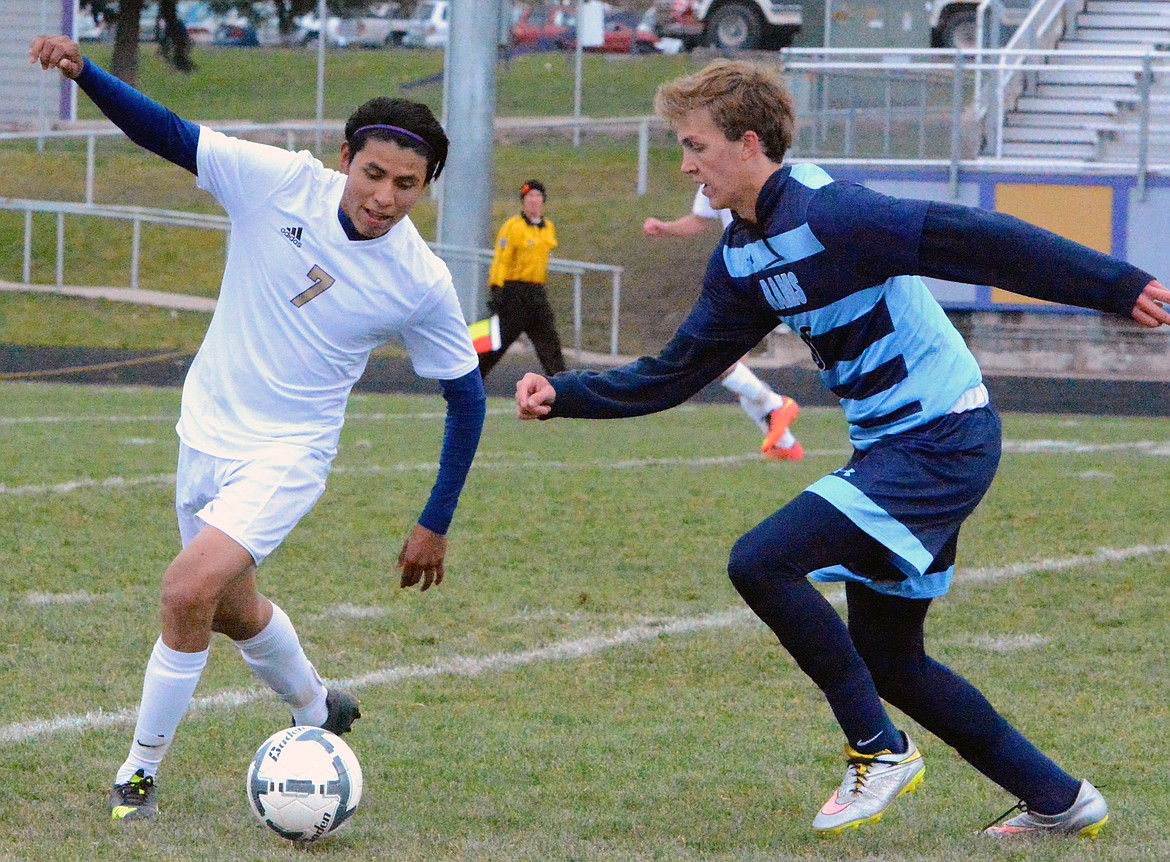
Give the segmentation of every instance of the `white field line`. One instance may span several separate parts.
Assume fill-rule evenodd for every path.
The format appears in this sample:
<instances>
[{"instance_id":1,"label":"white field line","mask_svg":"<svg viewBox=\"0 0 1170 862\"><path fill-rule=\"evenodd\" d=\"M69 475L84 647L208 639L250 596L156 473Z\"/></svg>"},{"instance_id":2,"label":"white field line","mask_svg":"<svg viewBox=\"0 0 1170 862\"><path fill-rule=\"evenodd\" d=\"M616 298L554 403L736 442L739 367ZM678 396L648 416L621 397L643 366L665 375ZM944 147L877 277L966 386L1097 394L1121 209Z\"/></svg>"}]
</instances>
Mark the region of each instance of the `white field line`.
<instances>
[{"instance_id":1,"label":"white field line","mask_svg":"<svg viewBox=\"0 0 1170 862\"><path fill-rule=\"evenodd\" d=\"M60 415L42 416L0 417L0 427L45 424L51 425L76 424L94 425L103 424L150 423L176 423L179 417L174 414L161 415ZM387 413L383 412L365 413L361 412L346 414L346 421L404 421L445 419L446 411L426 411L406 413ZM489 408L486 414L491 416L506 415L513 415L515 411L509 408Z\"/></svg>"},{"instance_id":2,"label":"white field line","mask_svg":"<svg viewBox=\"0 0 1170 862\"><path fill-rule=\"evenodd\" d=\"M1034 634L1010 635L999 635L982 634L962 636L948 639L940 643L944 646L958 647L1002 654L1007 654L1020 651L1043 648L1050 642L1049 638Z\"/></svg>"},{"instance_id":3,"label":"white field line","mask_svg":"<svg viewBox=\"0 0 1170 862\"><path fill-rule=\"evenodd\" d=\"M334 683L347 688L389 686L408 680L448 676L471 677L547 662L577 660L612 648L634 645L664 637L752 624L762 625L747 608L734 608L698 617L680 618L632 626L607 635L598 635L568 640L522 651L475 656L456 656L423 665L392 666ZM1098 550L1095 554L972 570L958 579L957 585L983 585L1042 572L1060 571L1170 553L1170 543L1160 545ZM14 745L37 741L64 733L74 733L130 726L136 720L137 708L125 708L113 711L93 711L80 715L67 715L0 726L0 745ZM273 696L270 691L257 689L229 690L195 699L192 704L192 713L232 709ZM835 606L844 602L844 590L830 591L828 598Z\"/></svg>"},{"instance_id":4,"label":"white field line","mask_svg":"<svg viewBox=\"0 0 1170 862\"><path fill-rule=\"evenodd\" d=\"M736 455L700 457L649 458L607 461L601 460L576 462L546 461L540 464L541 469L564 471L587 469L623 470L656 467L701 467L724 466L759 462L756 452ZM1091 444L1074 441L1039 440L1035 441L1005 441L1004 452L1019 454L1070 454L1134 452L1154 457L1170 457L1170 441L1141 441L1111 444ZM174 474L156 474L137 477L109 477L102 479L83 479L48 485L11 486L0 483L0 496L43 496L92 489L114 490L146 486L175 484ZM342 475L367 476L437 471L439 465L433 461L359 467L337 466L331 472ZM530 465L517 462L498 462L477 460L473 469L490 470L530 469ZM841 457L849 454L849 449L805 450L808 457ZM425 414L412 414L415 418Z\"/></svg>"}]
</instances>

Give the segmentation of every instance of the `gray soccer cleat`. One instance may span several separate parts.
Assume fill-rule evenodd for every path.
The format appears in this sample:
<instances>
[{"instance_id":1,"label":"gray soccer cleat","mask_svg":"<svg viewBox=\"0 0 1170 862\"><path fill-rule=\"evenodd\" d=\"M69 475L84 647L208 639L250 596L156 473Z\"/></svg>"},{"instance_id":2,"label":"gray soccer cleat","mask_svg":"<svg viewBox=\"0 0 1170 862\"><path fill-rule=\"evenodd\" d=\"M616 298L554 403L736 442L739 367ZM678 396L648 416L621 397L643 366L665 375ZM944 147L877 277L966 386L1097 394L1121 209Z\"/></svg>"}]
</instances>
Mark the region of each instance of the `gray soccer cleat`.
<instances>
[{"instance_id":1,"label":"gray soccer cleat","mask_svg":"<svg viewBox=\"0 0 1170 862\"><path fill-rule=\"evenodd\" d=\"M1027 810L1026 804L1022 802L999 818L1019 809L1021 813L1001 824L996 821L984 828L984 834L999 838L1029 835L1056 835L1095 839L1109 818L1106 802L1100 792L1087 781L1082 781L1078 794L1073 804L1067 811L1054 815L1045 815Z\"/></svg>"},{"instance_id":2,"label":"gray soccer cleat","mask_svg":"<svg viewBox=\"0 0 1170 862\"><path fill-rule=\"evenodd\" d=\"M848 764L845 777L839 788L822 807L814 819L813 828L823 836L838 835L850 829L856 830L863 825L879 821L890 804L899 796L913 792L924 780L925 766L922 756L908 736L902 733L908 747L904 753L896 754L886 751L873 755L862 754L847 746L846 753Z\"/></svg>"},{"instance_id":3,"label":"gray soccer cleat","mask_svg":"<svg viewBox=\"0 0 1170 862\"><path fill-rule=\"evenodd\" d=\"M144 770L139 769L127 782L115 785L110 792L111 820L116 823L150 820L158 816L158 807L155 780L153 776L145 776Z\"/></svg>"}]
</instances>

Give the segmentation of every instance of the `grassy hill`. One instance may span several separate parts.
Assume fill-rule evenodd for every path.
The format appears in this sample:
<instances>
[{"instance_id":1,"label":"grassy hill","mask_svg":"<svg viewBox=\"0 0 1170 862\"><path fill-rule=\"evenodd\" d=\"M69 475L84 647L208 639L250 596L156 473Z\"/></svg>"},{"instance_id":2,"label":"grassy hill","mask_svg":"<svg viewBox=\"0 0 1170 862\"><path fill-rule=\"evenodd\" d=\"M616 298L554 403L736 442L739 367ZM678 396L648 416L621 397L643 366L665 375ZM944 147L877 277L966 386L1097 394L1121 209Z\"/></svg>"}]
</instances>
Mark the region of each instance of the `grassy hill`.
<instances>
[{"instance_id":1,"label":"grassy hill","mask_svg":"<svg viewBox=\"0 0 1170 862\"><path fill-rule=\"evenodd\" d=\"M694 187L678 171L679 148L668 135L653 136L648 195L636 196L636 138L585 138L578 150L565 135L511 136L497 144L493 168L496 191L493 220L497 224L519 208L515 190L527 177L540 177L549 189L548 214L557 223L561 257L623 266L622 352L654 351L669 337L689 307L717 233L716 227L696 241L646 240L640 230L646 216L674 217L688 211ZM313 116L316 56L298 50L199 50L196 71L188 77L172 71L144 46L140 88L184 117L198 121L251 120L262 122ZM206 324L204 316L121 308L114 304L8 294L0 296L0 342L23 344L87 344L110 347L196 346ZM441 54L421 51L342 51L328 57L325 116L341 121L360 102L378 92L418 99L439 110L441 98ZM128 144L103 139L97 147L95 201L218 213L220 208L183 171ZM141 287L214 296L222 269L224 236L196 230L144 228ZM584 66L584 114L594 116L649 114L656 85L694 67L699 61L689 57L588 57ZM85 184L84 143L51 143L39 155L31 144L0 145L0 197L83 200ZM502 61L497 74L499 116L572 114L572 55L539 54ZM67 221L65 280L71 284L126 286L129 280L130 227L117 222L72 218ZM598 277L585 283L586 347L608 347L610 283ZM24 227L21 215L0 212L0 280L20 281ZM50 215L34 218L33 282L50 283L55 279L56 222ZM425 238L434 239L436 204L428 198L417 207L414 217ZM550 282L566 335L571 312L570 283ZM78 100L80 119L98 118L97 110L83 97ZM320 155L329 164L336 159L338 141L330 140ZM100 65L109 59L103 45L88 51ZM296 147L312 146L310 139L296 141Z\"/></svg>"}]
</instances>

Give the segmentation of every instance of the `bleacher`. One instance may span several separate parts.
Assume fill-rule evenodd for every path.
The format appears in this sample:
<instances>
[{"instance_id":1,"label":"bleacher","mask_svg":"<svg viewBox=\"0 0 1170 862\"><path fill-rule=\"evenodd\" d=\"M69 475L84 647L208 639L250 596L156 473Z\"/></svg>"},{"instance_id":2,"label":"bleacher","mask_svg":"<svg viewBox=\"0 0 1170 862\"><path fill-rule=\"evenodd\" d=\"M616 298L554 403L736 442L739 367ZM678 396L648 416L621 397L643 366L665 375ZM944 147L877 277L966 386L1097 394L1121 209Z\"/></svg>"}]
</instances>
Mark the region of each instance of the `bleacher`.
<instances>
[{"instance_id":1,"label":"bleacher","mask_svg":"<svg viewBox=\"0 0 1170 862\"><path fill-rule=\"evenodd\" d=\"M1079 11L1055 22L1057 31L1047 36L1054 51L1044 55L1044 63L1056 68L1031 72L1004 120L1002 155L1031 158L1076 159L1110 161L1136 159L1140 143L1136 124L1141 112L1141 100L1146 97L1153 112L1170 105L1170 0L1082 0ZM1148 137L1151 157L1170 156L1170 135L1153 130ZM1150 80L1143 94L1143 67L1149 68ZM1129 70L1116 69L1124 64ZM1046 34L1036 34L1042 41Z\"/></svg>"}]
</instances>

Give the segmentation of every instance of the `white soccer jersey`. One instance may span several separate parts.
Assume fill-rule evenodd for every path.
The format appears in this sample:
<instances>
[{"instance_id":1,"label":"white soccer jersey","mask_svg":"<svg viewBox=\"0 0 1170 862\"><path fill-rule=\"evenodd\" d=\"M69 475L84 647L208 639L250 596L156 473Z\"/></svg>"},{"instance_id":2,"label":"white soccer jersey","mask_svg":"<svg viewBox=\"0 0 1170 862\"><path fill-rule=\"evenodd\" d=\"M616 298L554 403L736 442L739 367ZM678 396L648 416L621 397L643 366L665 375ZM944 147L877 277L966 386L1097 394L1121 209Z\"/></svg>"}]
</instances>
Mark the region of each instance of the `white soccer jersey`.
<instances>
[{"instance_id":1,"label":"white soccer jersey","mask_svg":"<svg viewBox=\"0 0 1170 862\"><path fill-rule=\"evenodd\" d=\"M346 236L337 215L346 176L326 167L307 152L296 153L232 138L202 126L197 153L198 185L218 199L231 219L232 231L216 312L185 380L178 434L187 446L220 458L243 459L274 443L304 446L334 456L349 392L365 369L371 350L396 335L402 339L417 375L435 379L455 379L476 369L479 363L446 265L430 251L408 217L381 238L354 242Z\"/></svg>"},{"instance_id":2,"label":"white soccer jersey","mask_svg":"<svg viewBox=\"0 0 1170 862\"><path fill-rule=\"evenodd\" d=\"M712 207L709 200L702 190L702 185L696 192L696 195L692 207L692 214L707 219L719 219L725 229L733 219L731 211L727 208L716 210Z\"/></svg>"}]
</instances>

